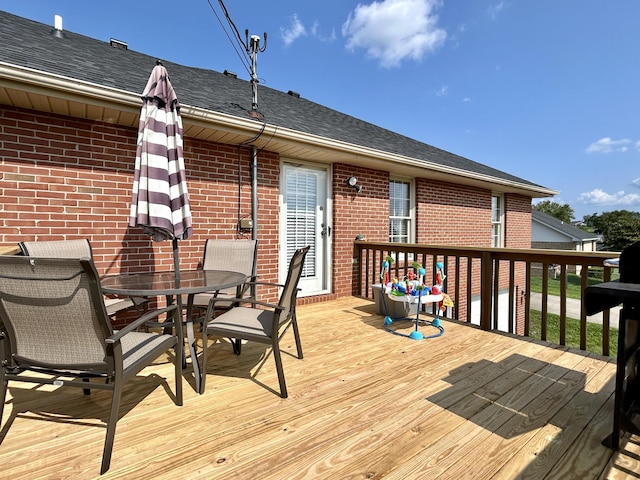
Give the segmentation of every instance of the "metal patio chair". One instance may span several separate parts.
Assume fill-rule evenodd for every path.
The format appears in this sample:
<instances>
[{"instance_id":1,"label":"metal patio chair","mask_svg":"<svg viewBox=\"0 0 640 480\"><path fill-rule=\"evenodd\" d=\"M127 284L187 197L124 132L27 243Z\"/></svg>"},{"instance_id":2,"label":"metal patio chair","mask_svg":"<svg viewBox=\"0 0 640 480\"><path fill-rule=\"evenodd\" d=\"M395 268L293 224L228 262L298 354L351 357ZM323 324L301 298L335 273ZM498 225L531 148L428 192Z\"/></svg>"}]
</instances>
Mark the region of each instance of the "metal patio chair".
<instances>
[{"instance_id":1,"label":"metal patio chair","mask_svg":"<svg viewBox=\"0 0 640 480\"><path fill-rule=\"evenodd\" d=\"M305 258L310 246L296 250L290 262L287 278L284 285L261 282L250 282L256 285L274 285L283 288L278 304L274 304L263 302L251 297L232 299L233 306L222 314L216 315L217 302L229 304L230 301L215 296L210 300L205 318L206 325L203 331L203 368L206 373L208 339L209 335L234 338L234 353L240 354L241 340L253 341L271 345L276 365L280 388L280 396L284 399L288 396L283 369L279 342L289 328L293 328L298 358L302 359L303 355L296 315L296 303L298 290L298 284L302 274Z\"/></svg>"},{"instance_id":2,"label":"metal patio chair","mask_svg":"<svg viewBox=\"0 0 640 480\"><path fill-rule=\"evenodd\" d=\"M251 290L251 282L255 282L256 278L257 246L257 240L228 240L206 239L202 264L202 270L223 270L239 272L247 275L250 281L242 287L239 296L236 288L232 288L209 293L194 294L193 304L194 308L206 309L211 299L217 297L230 299L238 297L244 297L249 294L253 296L255 292ZM218 309L231 306L231 302L219 301ZM184 298L183 305L188 304Z\"/></svg>"},{"instance_id":3,"label":"metal patio chair","mask_svg":"<svg viewBox=\"0 0 640 480\"><path fill-rule=\"evenodd\" d=\"M72 240L52 241L35 241L19 242L19 246L24 256L52 258L93 258L92 249L90 243L87 239L76 239ZM141 309L148 300L142 297L114 298L105 297L105 302L108 314L113 316L122 311L135 308L138 315L143 314Z\"/></svg>"},{"instance_id":4,"label":"metal patio chair","mask_svg":"<svg viewBox=\"0 0 640 480\"><path fill-rule=\"evenodd\" d=\"M91 259L58 259L17 256L0 256L0 398L0 419L5 403L9 382L29 382L38 385L72 386L82 388L87 395L92 389L110 390L112 395L101 466L101 474L109 469L121 397L125 383L167 351L174 348L175 378L175 404L182 405L182 371L183 341L181 328L177 335L164 335L135 331L142 324L160 314L176 314L176 305L148 312L119 331L114 331L107 313L97 271ZM47 391L47 395L56 393Z\"/></svg>"}]
</instances>

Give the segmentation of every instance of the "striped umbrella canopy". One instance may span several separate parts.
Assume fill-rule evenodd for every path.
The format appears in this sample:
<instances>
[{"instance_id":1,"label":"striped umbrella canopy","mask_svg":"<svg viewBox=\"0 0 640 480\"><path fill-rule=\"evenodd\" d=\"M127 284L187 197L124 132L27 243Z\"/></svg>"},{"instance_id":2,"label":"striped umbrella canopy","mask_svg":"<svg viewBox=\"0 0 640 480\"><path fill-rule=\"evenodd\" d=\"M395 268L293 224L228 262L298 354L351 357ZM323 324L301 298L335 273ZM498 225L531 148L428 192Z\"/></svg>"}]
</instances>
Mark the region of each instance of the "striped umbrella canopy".
<instances>
[{"instance_id":1,"label":"striped umbrella canopy","mask_svg":"<svg viewBox=\"0 0 640 480\"><path fill-rule=\"evenodd\" d=\"M157 62L150 76L142 97L143 102L139 124L129 225L133 227L140 226L154 241L173 240L175 272L179 273L178 250L177 240L189 238L193 233L183 154L182 124L178 100L166 69L161 62Z\"/></svg>"}]
</instances>

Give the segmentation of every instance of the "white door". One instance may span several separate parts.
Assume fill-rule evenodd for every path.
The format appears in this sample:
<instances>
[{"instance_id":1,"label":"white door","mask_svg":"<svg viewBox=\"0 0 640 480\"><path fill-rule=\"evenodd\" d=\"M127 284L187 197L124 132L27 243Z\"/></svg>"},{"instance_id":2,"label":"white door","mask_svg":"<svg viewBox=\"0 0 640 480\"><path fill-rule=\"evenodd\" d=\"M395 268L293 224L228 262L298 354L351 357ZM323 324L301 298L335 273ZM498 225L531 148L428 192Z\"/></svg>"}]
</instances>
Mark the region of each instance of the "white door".
<instances>
[{"instance_id":1,"label":"white door","mask_svg":"<svg viewBox=\"0 0 640 480\"><path fill-rule=\"evenodd\" d=\"M282 171L280 218L280 282L283 283L286 278L289 263L296 249L309 245L311 247L307 255L299 285L301 289L300 296L322 293L329 290L328 274L330 261L328 253L331 235L330 217L327 206L327 167L319 167L295 165L284 163Z\"/></svg>"}]
</instances>

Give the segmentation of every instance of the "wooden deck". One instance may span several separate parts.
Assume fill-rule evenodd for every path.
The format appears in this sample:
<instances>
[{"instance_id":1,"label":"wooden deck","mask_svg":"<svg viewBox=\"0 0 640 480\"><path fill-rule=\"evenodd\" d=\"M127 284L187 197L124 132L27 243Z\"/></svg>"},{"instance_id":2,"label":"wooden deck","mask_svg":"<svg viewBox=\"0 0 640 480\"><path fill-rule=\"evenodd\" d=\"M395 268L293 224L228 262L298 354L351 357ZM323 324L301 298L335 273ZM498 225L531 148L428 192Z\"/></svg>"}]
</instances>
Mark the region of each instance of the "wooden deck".
<instances>
[{"instance_id":1,"label":"wooden deck","mask_svg":"<svg viewBox=\"0 0 640 480\"><path fill-rule=\"evenodd\" d=\"M614 452L599 443L611 430L615 364L606 358L493 332L446 320L442 337L415 341L386 332L371 300L350 297L298 308L305 359L283 354L290 397L284 401L275 392L278 386L273 359L263 345L246 344L240 357L234 356L228 344L211 344L206 393L196 395L188 370L185 374L185 406L177 407L166 391L173 392L172 366L162 360L129 383L117 429L111 469L100 478L155 479L475 479L599 479L640 478L640 437L623 438L621 452ZM98 390L85 398L78 389L60 389L53 394L43 392L44 388L12 383L2 422L0 453L0 477L10 479L61 478L98 478L109 395ZM285 351L295 350L292 334L288 333Z\"/></svg>"}]
</instances>

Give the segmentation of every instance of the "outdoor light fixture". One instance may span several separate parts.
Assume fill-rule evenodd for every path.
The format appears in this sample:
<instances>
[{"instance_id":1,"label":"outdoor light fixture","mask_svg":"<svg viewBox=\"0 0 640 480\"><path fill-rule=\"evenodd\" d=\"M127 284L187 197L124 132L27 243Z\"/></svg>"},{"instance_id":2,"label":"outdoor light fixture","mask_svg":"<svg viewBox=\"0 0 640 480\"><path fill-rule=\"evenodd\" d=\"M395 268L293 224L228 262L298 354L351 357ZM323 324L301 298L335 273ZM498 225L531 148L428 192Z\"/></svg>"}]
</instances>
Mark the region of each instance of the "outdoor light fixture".
<instances>
[{"instance_id":1,"label":"outdoor light fixture","mask_svg":"<svg viewBox=\"0 0 640 480\"><path fill-rule=\"evenodd\" d=\"M357 177L353 176L352 176L347 179L346 179L345 183L356 190L356 193L360 193L362 189L362 185L357 185Z\"/></svg>"}]
</instances>

